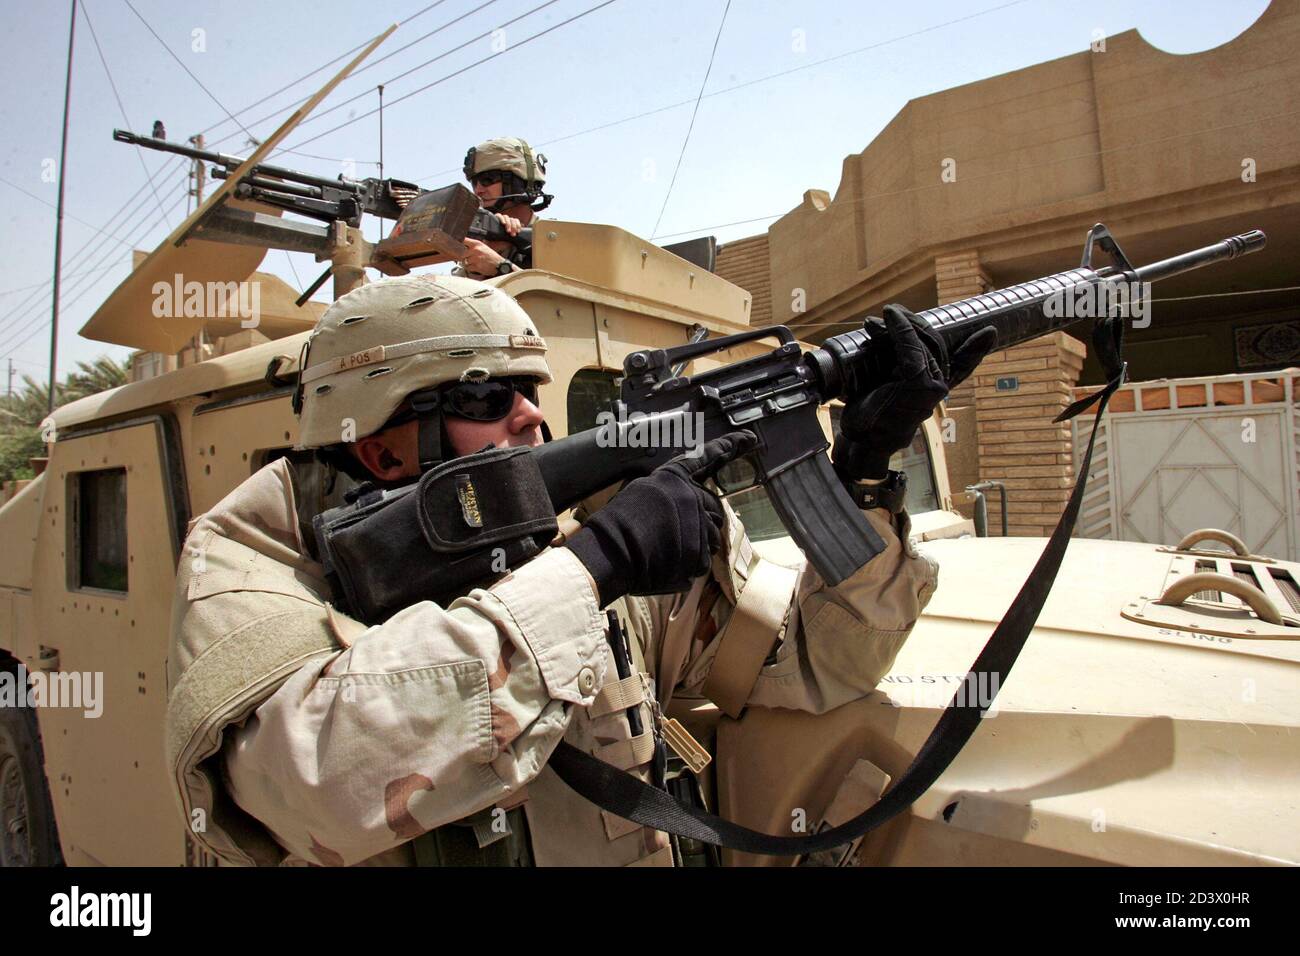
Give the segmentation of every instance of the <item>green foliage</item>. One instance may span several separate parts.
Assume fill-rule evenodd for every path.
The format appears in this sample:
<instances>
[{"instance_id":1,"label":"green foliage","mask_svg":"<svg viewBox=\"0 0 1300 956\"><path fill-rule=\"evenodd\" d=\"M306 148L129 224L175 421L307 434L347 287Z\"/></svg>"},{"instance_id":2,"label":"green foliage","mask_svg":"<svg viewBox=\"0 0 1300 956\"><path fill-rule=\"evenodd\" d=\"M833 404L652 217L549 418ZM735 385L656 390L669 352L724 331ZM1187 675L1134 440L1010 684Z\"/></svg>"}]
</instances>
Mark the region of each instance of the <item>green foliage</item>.
<instances>
[{"instance_id":1,"label":"green foliage","mask_svg":"<svg viewBox=\"0 0 1300 956\"><path fill-rule=\"evenodd\" d=\"M46 448L41 433L41 422L47 417L48 399L48 386L24 374L22 387L11 395L0 395L0 481L34 477L28 459L45 456ZM56 386L55 407L60 406L84 397L126 384L130 360L118 361L105 355L91 363L77 362L78 368Z\"/></svg>"}]
</instances>

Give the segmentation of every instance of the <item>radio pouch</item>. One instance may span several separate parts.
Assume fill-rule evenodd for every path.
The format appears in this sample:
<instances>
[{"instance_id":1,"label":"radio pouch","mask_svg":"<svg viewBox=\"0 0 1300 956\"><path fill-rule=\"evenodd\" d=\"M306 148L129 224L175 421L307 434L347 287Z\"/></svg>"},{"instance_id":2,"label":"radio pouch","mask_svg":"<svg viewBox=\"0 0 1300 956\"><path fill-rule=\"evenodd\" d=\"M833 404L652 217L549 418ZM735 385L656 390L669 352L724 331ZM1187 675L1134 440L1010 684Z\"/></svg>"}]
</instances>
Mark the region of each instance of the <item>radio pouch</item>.
<instances>
[{"instance_id":1,"label":"radio pouch","mask_svg":"<svg viewBox=\"0 0 1300 956\"><path fill-rule=\"evenodd\" d=\"M379 624L403 608L427 599L443 606L476 587L489 586L512 569L535 556L553 540L558 530L556 516L535 460L526 448L493 448L439 465L405 488L364 491L353 503L321 513L313 519L317 548L339 608L367 624Z\"/></svg>"}]
</instances>

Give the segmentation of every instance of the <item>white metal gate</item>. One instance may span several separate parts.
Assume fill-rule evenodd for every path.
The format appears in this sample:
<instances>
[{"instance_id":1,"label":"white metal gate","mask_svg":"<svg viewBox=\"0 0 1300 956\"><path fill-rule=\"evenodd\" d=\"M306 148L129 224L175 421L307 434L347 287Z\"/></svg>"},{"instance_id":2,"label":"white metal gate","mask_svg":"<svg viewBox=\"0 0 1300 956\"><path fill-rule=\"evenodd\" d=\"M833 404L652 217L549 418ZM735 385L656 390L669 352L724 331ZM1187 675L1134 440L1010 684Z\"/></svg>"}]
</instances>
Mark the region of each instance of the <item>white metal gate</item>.
<instances>
[{"instance_id":1,"label":"white metal gate","mask_svg":"<svg viewBox=\"0 0 1300 956\"><path fill-rule=\"evenodd\" d=\"M1253 553L1299 561L1300 537L1297 527L1297 447L1296 383L1300 370L1129 384L1116 393L1101 427L1077 532L1080 536L1173 544L1190 531L1206 527L1223 528L1241 537ZM1074 422L1075 462L1081 459L1091 428L1091 420Z\"/></svg>"}]
</instances>

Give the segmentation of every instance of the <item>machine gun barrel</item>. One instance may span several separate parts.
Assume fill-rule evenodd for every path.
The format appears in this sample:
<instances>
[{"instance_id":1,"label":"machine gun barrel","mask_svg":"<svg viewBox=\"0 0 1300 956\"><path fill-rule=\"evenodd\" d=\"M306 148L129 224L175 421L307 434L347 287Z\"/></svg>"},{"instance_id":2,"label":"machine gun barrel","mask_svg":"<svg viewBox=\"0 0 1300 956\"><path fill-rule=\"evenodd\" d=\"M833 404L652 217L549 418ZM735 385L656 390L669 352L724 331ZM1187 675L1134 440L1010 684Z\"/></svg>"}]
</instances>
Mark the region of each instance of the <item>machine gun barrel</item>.
<instances>
[{"instance_id":1,"label":"machine gun barrel","mask_svg":"<svg viewBox=\"0 0 1300 956\"><path fill-rule=\"evenodd\" d=\"M222 153L203 150L167 141L139 135L115 128L112 136L116 141L164 152L168 152L210 163L219 168L214 171L214 178L226 178L246 162L245 158ZM331 179L269 164L262 163L250 170L250 175L268 177L299 183L314 187L359 192L365 187L359 182L341 177ZM279 186L271 182L271 186Z\"/></svg>"},{"instance_id":2,"label":"machine gun barrel","mask_svg":"<svg viewBox=\"0 0 1300 956\"><path fill-rule=\"evenodd\" d=\"M245 159L227 154L203 150L147 136L142 136L120 129L114 129L112 138L116 141L164 152L168 152L207 162L233 170L243 163Z\"/></svg>"},{"instance_id":3,"label":"machine gun barrel","mask_svg":"<svg viewBox=\"0 0 1300 956\"><path fill-rule=\"evenodd\" d=\"M328 189L361 194L365 187L361 182L341 177L331 179L268 164L260 164L251 171L250 176L263 178L262 187L281 188L282 184L274 182L275 179L298 183L317 190L316 197L320 196L319 190ZM227 178L235 167L214 170L214 178ZM272 177L274 180L265 180L264 177Z\"/></svg>"},{"instance_id":4,"label":"machine gun barrel","mask_svg":"<svg viewBox=\"0 0 1300 956\"><path fill-rule=\"evenodd\" d=\"M265 163L261 163L245 171L237 188L237 196L253 199L323 221L343 220L354 226L359 226L362 212L393 219L399 218L401 210L393 198L393 189L418 190L417 185L393 180L354 180L339 176L333 179ZM180 155L212 164L214 178L226 179L246 164L245 158L199 149L118 129L113 134L116 141Z\"/></svg>"}]
</instances>

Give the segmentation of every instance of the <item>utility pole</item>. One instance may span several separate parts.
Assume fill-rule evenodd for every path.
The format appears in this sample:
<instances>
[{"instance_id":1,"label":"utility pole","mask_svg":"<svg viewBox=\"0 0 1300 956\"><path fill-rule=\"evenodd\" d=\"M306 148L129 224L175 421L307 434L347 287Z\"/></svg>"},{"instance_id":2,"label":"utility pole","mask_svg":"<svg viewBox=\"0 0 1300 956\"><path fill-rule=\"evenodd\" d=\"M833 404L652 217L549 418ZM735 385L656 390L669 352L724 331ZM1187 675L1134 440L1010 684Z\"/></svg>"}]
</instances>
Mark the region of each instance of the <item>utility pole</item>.
<instances>
[{"instance_id":1,"label":"utility pole","mask_svg":"<svg viewBox=\"0 0 1300 956\"><path fill-rule=\"evenodd\" d=\"M197 159L192 161L189 177L191 185L188 195L195 199L195 210L203 203L203 195L206 179L206 167L202 161ZM200 133L188 138L188 142L195 146L195 148L201 150L205 148L205 136Z\"/></svg>"},{"instance_id":2,"label":"utility pole","mask_svg":"<svg viewBox=\"0 0 1300 956\"><path fill-rule=\"evenodd\" d=\"M8 360L8 372L7 395L12 396L13 392L13 388L12 386L14 373L13 366L13 361L11 357Z\"/></svg>"},{"instance_id":3,"label":"utility pole","mask_svg":"<svg viewBox=\"0 0 1300 956\"><path fill-rule=\"evenodd\" d=\"M77 0L72 0L70 22L60 158L58 170L59 175L56 220L55 253L51 331L48 401L47 414L52 413L55 401L58 322L60 290L62 240L64 213L65 176L72 66Z\"/></svg>"}]
</instances>

